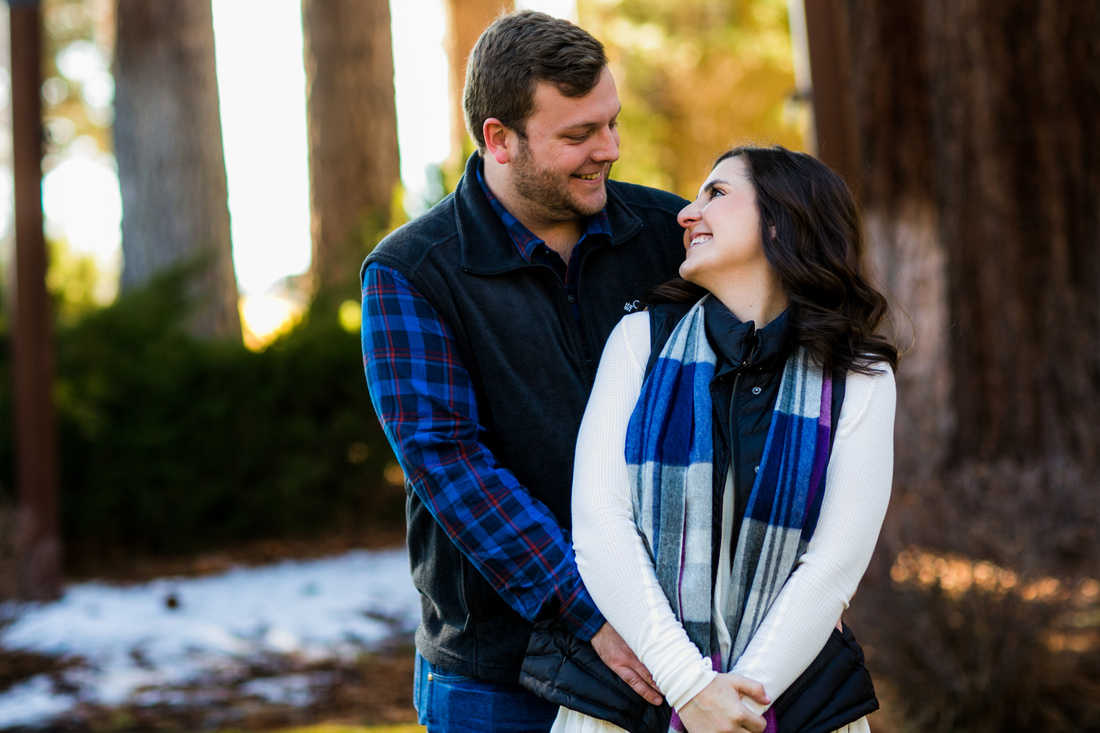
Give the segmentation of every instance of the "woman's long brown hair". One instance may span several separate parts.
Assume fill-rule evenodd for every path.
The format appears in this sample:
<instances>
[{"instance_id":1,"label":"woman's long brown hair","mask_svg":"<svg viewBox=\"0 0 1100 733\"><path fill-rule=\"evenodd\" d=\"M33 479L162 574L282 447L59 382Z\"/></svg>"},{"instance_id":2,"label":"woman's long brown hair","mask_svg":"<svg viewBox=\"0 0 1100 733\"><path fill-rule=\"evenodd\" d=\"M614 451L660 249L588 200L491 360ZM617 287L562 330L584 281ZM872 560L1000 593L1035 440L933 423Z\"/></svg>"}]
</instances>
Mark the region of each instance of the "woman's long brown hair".
<instances>
[{"instance_id":1,"label":"woman's long brown hair","mask_svg":"<svg viewBox=\"0 0 1100 733\"><path fill-rule=\"evenodd\" d=\"M828 368L870 373L874 362L885 362L896 370L899 351L881 332L889 310L885 296L871 283L867 273L865 237L860 209L851 191L841 177L812 156L776 146L768 148L741 146L722 154L711 169L730 157L742 158L756 193L764 253L790 303L789 321L792 339ZM646 302L694 302L707 291L677 278L653 289Z\"/></svg>"}]
</instances>

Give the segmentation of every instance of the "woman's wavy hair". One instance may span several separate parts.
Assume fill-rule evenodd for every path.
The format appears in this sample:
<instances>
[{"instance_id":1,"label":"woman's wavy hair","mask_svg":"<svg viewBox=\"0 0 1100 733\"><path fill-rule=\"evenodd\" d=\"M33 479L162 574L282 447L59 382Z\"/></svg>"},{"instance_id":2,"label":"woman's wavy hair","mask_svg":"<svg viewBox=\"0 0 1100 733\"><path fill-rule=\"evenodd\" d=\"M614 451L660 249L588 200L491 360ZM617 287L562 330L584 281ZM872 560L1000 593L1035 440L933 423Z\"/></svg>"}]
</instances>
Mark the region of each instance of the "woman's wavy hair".
<instances>
[{"instance_id":1,"label":"woman's wavy hair","mask_svg":"<svg viewBox=\"0 0 1100 733\"><path fill-rule=\"evenodd\" d=\"M844 179L814 157L780 147L737 146L715 159L712 169L728 158L741 157L756 194L764 253L790 303L789 321L793 340L829 369L873 372L872 363L882 361L896 370L899 350L881 333L889 311L886 297L870 282L866 257L866 243L860 207ZM706 291L678 278L652 290L646 302L694 302Z\"/></svg>"}]
</instances>

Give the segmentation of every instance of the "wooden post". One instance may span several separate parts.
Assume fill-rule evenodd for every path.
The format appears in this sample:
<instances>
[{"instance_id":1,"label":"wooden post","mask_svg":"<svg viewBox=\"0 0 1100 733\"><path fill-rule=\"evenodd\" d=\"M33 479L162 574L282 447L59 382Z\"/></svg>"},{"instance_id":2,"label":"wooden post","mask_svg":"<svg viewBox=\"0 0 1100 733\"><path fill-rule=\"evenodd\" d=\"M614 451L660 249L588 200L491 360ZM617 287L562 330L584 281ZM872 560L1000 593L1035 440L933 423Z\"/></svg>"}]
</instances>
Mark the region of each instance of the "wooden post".
<instances>
[{"instance_id":1,"label":"wooden post","mask_svg":"<svg viewBox=\"0 0 1100 733\"><path fill-rule=\"evenodd\" d=\"M56 427L52 395L54 364L51 321L46 286L47 256L44 237L41 186L42 130L41 124L40 19L38 0L10 0L11 77L14 187L15 191L15 273L12 303L15 452L18 509L16 547L17 557L17 593L26 600L47 600L59 597L61 586L61 547L58 525L58 465Z\"/></svg>"},{"instance_id":2,"label":"wooden post","mask_svg":"<svg viewBox=\"0 0 1100 733\"><path fill-rule=\"evenodd\" d=\"M857 132L855 122L845 13L842 0L804 0L805 25L812 84L812 101L817 149L816 156L844 177L853 190L857 190L862 167L859 156Z\"/></svg>"}]
</instances>

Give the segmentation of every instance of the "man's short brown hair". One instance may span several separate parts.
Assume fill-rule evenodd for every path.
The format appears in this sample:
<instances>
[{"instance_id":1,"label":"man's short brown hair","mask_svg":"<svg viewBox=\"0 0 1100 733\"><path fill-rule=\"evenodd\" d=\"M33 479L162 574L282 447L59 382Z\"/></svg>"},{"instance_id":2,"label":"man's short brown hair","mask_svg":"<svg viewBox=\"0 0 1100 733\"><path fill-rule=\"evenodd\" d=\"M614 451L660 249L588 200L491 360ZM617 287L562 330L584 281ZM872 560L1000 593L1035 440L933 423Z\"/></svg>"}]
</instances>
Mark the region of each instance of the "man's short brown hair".
<instances>
[{"instance_id":1,"label":"man's short brown hair","mask_svg":"<svg viewBox=\"0 0 1100 733\"><path fill-rule=\"evenodd\" d=\"M482 153L485 149L483 126L485 119L494 118L524 136L526 122L534 110L534 92L538 82L552 82L562 94L572 97L584 96L595 88L608 61L602 44L586 31L567 21L536 11L522 10L500 16L481 34L468 60L463 102L466 126Z\"/></svg>"}]
</instances>

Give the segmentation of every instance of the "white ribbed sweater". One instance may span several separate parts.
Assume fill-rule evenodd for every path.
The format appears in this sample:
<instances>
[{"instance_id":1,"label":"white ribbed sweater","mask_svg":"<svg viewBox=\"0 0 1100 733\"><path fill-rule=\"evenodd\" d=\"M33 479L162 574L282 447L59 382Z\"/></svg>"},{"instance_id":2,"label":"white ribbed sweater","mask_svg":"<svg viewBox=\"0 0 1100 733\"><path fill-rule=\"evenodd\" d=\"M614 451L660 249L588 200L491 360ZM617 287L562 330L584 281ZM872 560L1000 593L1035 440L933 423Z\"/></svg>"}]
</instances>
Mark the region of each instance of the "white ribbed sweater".
<instances>
[{"instance_id":1,"label":"white ribbed sweater","mask_svg":"<svg viewBox=\"0 0 1100 733\"><path fill-rule=\"evenodd\" d=\"M639 395L650 350L649 315L645 312L625 316L608 339L578 437L573 488L573 539L581 576L601 611L652 673L659 689L676 710L688 702L716 676L672 613L634 523L630 487L624 452L627 424ZM733 671L762 683L774 701L813 660L846 608L870 560L887 507L892 479L895 384L891 370L885 366L876 376L849 373L827 475L826 491L817 527L807 549ZM590 733L619 730L614 726L562 708L553 733ZM760 714L765 709L745 698L745 704ZM847 728L867 731L865 720Z\"/></svg>"}]
</instances>

